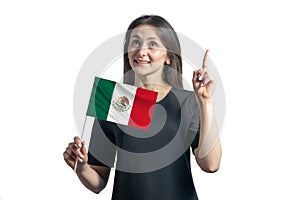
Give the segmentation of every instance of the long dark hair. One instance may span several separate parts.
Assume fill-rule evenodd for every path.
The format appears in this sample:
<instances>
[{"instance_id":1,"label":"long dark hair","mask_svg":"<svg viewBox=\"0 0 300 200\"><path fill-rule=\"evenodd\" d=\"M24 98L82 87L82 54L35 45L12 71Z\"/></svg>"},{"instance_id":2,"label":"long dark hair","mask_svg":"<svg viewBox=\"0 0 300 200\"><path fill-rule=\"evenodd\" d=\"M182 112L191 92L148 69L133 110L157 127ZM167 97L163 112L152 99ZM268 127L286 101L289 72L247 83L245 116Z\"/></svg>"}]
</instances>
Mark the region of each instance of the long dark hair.
<instances>
[{"instance_id":1,"label":"long dark hair","mask_svg":"<svg viewBox=\"0 0 300 200\"><path fill-rule=\"evenodd\" d=\"M182 79L182 61L180 44L176 33L171 25L163 18L159 16L155 15L144 15L134 20L129 26L126 33L124 45L124 77L123 82L127 84L134 85L135 80L133 72L129 62L128 53L128 48L130 39L131 31L135 28L141 25L150 25L157 28L158 35L163 43L167 50L167 56L171 59L171 63L168 67L164 67L163 76L163 80L167 83L176 88L181 89L183 88Z\"/></svg>"}]
</instances>

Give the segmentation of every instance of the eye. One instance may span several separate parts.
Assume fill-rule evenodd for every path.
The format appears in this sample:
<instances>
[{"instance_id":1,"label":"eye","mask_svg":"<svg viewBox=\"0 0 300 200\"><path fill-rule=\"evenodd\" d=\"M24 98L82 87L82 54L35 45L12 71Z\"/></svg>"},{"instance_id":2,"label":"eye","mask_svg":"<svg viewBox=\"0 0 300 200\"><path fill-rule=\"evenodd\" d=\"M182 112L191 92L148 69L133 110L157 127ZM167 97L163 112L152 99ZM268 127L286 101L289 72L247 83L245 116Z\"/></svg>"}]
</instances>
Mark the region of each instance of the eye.
<instances>
[{"instance_id":1,"label":"eye","mask_svg":"<svg viewBox=\"0 0 300 200\"><path fill-rule=\"evenodd\" d=\"M138 48L141 46L141 42L138 40L133 40L131 43L132 48L133 47Z\"/></svg>"},{"instance_id":2,"label":"eye","mask_svg":"<svg viewBox=\"0 0 300 200\"><path fill-rule=\"evenodd\" d=\"M150 49L151 48L155 48L158 47L158 43L154 41L151 41L149 44Z\"/></svg>"}]
</instances>

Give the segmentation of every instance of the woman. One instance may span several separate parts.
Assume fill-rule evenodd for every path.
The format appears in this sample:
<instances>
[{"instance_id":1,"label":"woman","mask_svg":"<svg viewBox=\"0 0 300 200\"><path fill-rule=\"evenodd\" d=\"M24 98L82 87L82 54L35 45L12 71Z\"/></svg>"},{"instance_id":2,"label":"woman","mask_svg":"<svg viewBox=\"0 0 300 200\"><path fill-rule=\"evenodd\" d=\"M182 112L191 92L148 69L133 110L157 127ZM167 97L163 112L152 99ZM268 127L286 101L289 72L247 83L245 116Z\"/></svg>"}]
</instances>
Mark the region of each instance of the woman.
<instances>
[{"instance_id":1,"label":"woman","mask_svg":"<svg viewBox=\"0 0 300 200\"><path fill-rule=\"evenodd\" d=\"M194 71L192 81L194 92L183 90L182 81L182 63L180 45L176 33L170 24L160 16L147 15L138 18L131 23L126 33L124 47L124 83L133 85L158 92L158 97L153 116L155 120L151 122L150 130L161 126L155 135L147 138L140 138L127 134L138 130L125 129L113 123L99 120L97 124L101 125L101 132L120 149L124 149L131 152L140 153L155 152L170 146L175 138L180 138L181 142L176 142L177 146L167 152L168 156L154 157L159 161L150 162L154 169L143 170L145 171L123 170L122 165L131 166L135 169L147 167L143 162L128 159L117 151L118 157L112 199L154 199L191 200L198 199L192 177L190 163L190 147L197 163L204 172L216 172L219 168L221 157L221 147L213 110L213 100L212 95L215 82L211 80L205 63L207 52L204 57L202 69ZM65 161L73 169L75 165L75 159L79 160L76 173L82 183L93 192L98 193L105 188L110 172L111 164L103 162L97 158L97 151L87 153L84 143L79 137L75 137L73 142L69 144L64 154ZM170 158L172 162L156 167ZM159 112L158 106L163 108L164 112ZM113 164L115 152L113 152L111 158ZM162 121L162 116L165 111L165 117ZM145 134L141 130L138 134ZM160 123L164 120L163 126ZM102 146L97 144L93 146Z\"/></svg>"}]
</instances>

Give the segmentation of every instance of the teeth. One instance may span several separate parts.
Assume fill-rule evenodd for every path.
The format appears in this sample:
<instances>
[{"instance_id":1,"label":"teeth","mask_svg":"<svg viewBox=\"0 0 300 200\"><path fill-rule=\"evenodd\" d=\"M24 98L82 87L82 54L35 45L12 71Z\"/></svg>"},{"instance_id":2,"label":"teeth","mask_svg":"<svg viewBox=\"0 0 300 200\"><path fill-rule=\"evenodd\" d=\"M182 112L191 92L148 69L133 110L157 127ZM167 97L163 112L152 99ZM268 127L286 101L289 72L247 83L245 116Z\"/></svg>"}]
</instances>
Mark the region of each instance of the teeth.
<instances>
[{"instance_id":1,"label":"teeth","mask_svg":"<svg viewBox=\"0 0 300 200\"><path fill-rule=\"evenodd\" d=\"M147 64L151 62L148 61L135 61L141 64Z\"/></svg>"},{"instance_id":2,"label":"teeth","mask_svg":"<svg viewBox=\"0 0 300 200\"><path fill-rule=\"evenodd\" d=\"M142 64L148 64L152 62L148 61L144 61L136 60L137 59L133 60L137 63Z\"/></svg>"}]
</instances>

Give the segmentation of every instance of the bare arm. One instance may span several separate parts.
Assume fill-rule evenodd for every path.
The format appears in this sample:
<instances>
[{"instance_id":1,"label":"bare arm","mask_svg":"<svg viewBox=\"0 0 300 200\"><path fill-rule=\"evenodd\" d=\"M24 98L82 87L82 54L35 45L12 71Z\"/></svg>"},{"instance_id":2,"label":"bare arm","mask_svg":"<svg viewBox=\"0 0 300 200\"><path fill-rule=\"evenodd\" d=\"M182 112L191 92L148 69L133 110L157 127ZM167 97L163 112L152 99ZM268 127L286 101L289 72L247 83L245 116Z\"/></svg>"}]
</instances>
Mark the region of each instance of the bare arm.
<instances>
[{"instance_id":1,"label":"bare arm","mask_svg":"<svg viewBox=\"0 0 300 200\"><path fill-rule=\"evenodd\" d=\"M214 115L212 102L207 104L207 102L205 103L200 103L199 109L201 109L200 116L200 125L201 123L200 131L200 135L198 144L198 148L195 149L194 152L197 164L200 166L203 171L208 172L214 172L218 170L220 166L220 164L222 152L221 146L219 138L218 130L216 122Z\"/></svg>"},{"instance_id":2,"label":"bare arm","mask_svg":"<svg viewBox=\"0 0 300 200\"><path fill-rule=\"evenodd\" d=\"M94 166L86 164L82 165L79 165L76 171L77 176L85 187L94 192L97 193L101 192L105 187L108 181L109 176L110 172L110 168L101 166Z\"/></svg>"},{"instance_id":3,"label":"bare arm","mask_svg":"<svg viewBox=\"0 0 300 200\"><path fill-rule=\"evenodd\" d=\"M74 139L74 142L70 143L63 154L65 162L74 170L76 159L78 160L78 164L77 166L76 173L78 177L84 186L90 190L96 193L98 193L104 189L108 181L109 176L110 172L110 168L109 167L101 166L96 166L87 164L87 152L83 142L81 141L79 137L76 136Z\"/></svg>"},{"instance_id":4,"label":"bare arm","mask_svg":"<svg viewBox=\"0 0 300 200\"><path fill-rule=\"evenodd\" d=\"M194 71L193 78L193 85L196 98L200 114L200 135L198 143L198 147L194 151L195 157L197 163L203 171L210 172L214 172L219 169L222 153L218 130L216 120L214 115L213 98L212 94L215 86L215 82L210 77L207 71L206 60L208 50L207 50L204 57L203 61L203 65L202 69Z\"/></svg>"}]
</instances>

